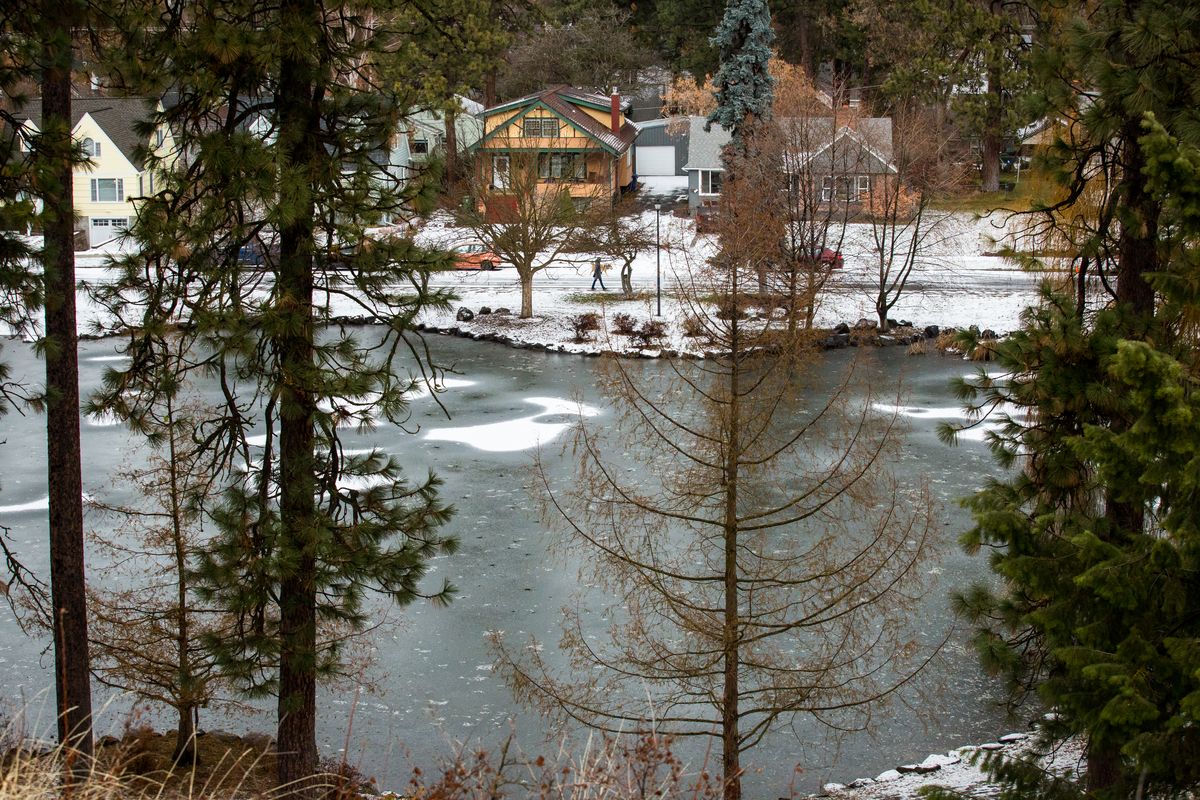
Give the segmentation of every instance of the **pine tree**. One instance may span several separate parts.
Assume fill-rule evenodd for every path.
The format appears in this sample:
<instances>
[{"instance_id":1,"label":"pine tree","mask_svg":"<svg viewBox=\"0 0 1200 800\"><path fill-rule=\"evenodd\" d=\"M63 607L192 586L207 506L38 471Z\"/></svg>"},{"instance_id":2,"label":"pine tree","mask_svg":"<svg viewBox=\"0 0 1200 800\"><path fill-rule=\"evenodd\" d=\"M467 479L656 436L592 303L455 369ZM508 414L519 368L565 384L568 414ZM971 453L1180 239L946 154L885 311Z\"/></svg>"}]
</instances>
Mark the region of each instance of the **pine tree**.
<instances>
[{"instance_id":1,"label":"pine tree","mask_svg":"<svg viewBox=\"0 0 1200 800\"><path fill-rule=\"evenodd\" d=\"M49 500L51 623L53 627L58 734L61 745L73 754L73 773L85 776L92 751L92 717L86 606L74 247L73 170L82 157L72 139L71 80L76 51L75 38L88 20L89 7L80 0L21 4L0 13L0 39L5 45L4 65L0 69L0 87L17 102L29 99L16 92L20 80L33 80L41 91L40 123L36 135L17 130L20 123L10 106L2 114L0 157L1 205L8 206L0 215L21 228L36 220L43 229L43 245L39 254L10 233L0 237L0 291L0 316L29 332L39 305L45 314L40 345L46 368L47 483ZM36 259L41 261L40 279L29 267Z\"/></svg>"},{"instance_id":2,"label":"pine tree","mask_svg":"<svg viewBox=\"0 0 1200 800\"><path fill-rule=\"evenodd\" d=\"M1076 298L1047 292L1041 305L1027 313L1023 330L997 350L1006 380L983 379L960 389L980 411L1009 401L1017 409L991 444L1003 464L1021 467L1009 480L994 482L969 501L977 526L965 537L969 548L987 547L1007 589L997 595L979 586L960 598L961 610L980 625L978 644L986 664L1007 675L1014 696L1034 690L1059 714L1046 730L1050 741L1077 734L1087 741L1086 789L1091 797L1112 798L1185 790L1200 784L1196 657L1200 628L1196 510L1197 399L1196 320L1200 305L1200 262L1196 249L1200 115L1197 111L1197 10L1188 4L1104 2L1082 17L1047 14L1057 38L1037 54L1043 109L1065 117L1064 134L1048 156L1065 188L1064 200L1042 211L1035 223L1054 228L1083 207L1079 199L1098 182L1103 200L1097 209L1087 207L1089 224L1069 228ZM1098 277L1105 306L1096 311L1087 276Z\"/></svg>"},{"instance_id":3,"label":"pine tree","mask_svg":"<svg viewBox=\"0 0 1200 800\"><path fill-rule=\"evenodd\" d=\"M730 0L712 40L719 52L720 65L714 79L717 106L708 119L709 123L719 123L738 140L746 128L755 121L770 119L774 81L769 71L774 36L769 9L765 0Z\"/></svg>"},{"instance_id":4,"label":"pine tree","mask_svg":"<svg viewBox=\"0 0 1200 800\"><path fill-rule=\"evenodd\" d=\"M412 483L402 478L396 458L378 451L358 456L342 452L337 429L406 419L406 394L424 379L401 367L403 355L422 351L405 336L420 309L449 302L427 285L429 270L448 267L447 254L425 252L403 237L368 239L364 230L427 200L419 183L402 184L378 155L392 143L401 109L377 83L376 62L387 58L387 4L326 7L312 0L202 0L168 9L154 24L129 24L136 62L123 64L122 73L144 93L171 88L175 101L152 121L173 131L175 151L147 157L160 178L153 196L142 199L133 231L141 252L116 264L112 281L96 293L119 321L131 367L111 373L97 407L114 409L134 425L196 374L217 381L226 403L201 423L208 461L197 465L225 481L223 501L205 510L217 531L195 568L200 597L237 617L236 635L208 639L224 675L249 694L277 696L278 783L299 796L311 796L316 763L316 679L339 671L339 642L318 637L327 623L356 629L366 623L365 592L373 586L401 605L420 597L445 602L453 587L426 593L421 583L429 557L454 550L455 540L440 533L451 513L439 499L434 475ZM380 321L379 341L363 342L353 333L326 327L339 300ZM162 343L184 336L183 363L164 363ZM262 446L250 442L256 428L267 432Z\"/></svg>"}]
</instances>

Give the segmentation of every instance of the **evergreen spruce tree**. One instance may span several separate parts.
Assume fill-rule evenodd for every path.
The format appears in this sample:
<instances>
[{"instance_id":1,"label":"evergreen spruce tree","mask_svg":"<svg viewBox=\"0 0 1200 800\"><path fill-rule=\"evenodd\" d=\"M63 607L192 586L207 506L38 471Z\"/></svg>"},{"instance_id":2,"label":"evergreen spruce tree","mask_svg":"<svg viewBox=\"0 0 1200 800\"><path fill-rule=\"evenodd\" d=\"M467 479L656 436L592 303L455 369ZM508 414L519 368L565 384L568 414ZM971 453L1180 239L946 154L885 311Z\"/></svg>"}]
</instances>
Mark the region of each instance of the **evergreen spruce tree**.
<instances>
[{"instance_id":1,"label":"evergreen spruce tree","mask_svg":"<svg viewBox=\"0 0 1200 800\"><path fill-rule=\"evenodd\" d=\"M720 65L714 79L717 106L708 119L709 123L718 123L731 132L735 139L740 139L744 129L755 121L768 119L771 111L773 83L769 70L774 34L766 0L730 0L712 41L719 51Z\"/></svg>"},{"instance_id":2,"label":"evergreen spruce tree","mask_svg":"<svg viewBox=\"0 0 1200 800\"><path fill-rule=\"evenodd\" d=\"M1091 797L1111 798L1194 789L1200 780L1199 696L1200 586L1197 577L1197 400L1196 317L1200 308L1196 177L1200 139L1197 10L1184 2L1111 2L1096 3L1085 18L1048 12L1036 63L1043 111L1065 118L1064 135L1046 158L1063 184L1062 201L1040 211L1035 223L1062 232L1071 249L1076 297L1061 296L1048 289L1041 305L1027 313L1022 331L997 349L1006 380L986 379L960 388L978 412L1011 402L1017 409L991 443L1002 463L1019 468L1009 480L994 482L967 502L977 523L965 540L969 548L987 547L1006 590L997 594L978 586L959 599L961 610L979 625L978 644L986 664L1007 675L1014 697L1033 690L1058 714L1046 728L1047 744L1077 734L1088 744L1084 788ZM1028 797L1034 771L1011 764L993 764L997 775ZM1086 208L1088 225L1074 225L1085 191L1103 198L1098 208ZM1101 288L1099 309L1088 276Z\"/></svg>"},{"instance_id":3,"label":"evergreen spruce tree","mask_svg":"<svg viewBox=\"0 0 1200 800\"><path fill-rule=\"evenodd\" d=\"M236 634L209 641L224 675L250 694L275 694L278 705L278 783L297 796L313 796L316 767L316 681L339 670L339 642L319 635L328 625L357 628L366 623L365 592L373 586L402 605L422 596L445 602L452 586L427 594L420 583L430 556L454 550L455 540L439 532L451 513L439 500L435 476L408 483L391 455L343 453L337 429L405 419L407 393L427 377L423 362L402 370L401 357L423 351L404 337L419 309L449 301L428 287L428 271L447 266L448 254L427 253L402 237L367 239L365 229L423 204L425 187L391 175L386 158L401 110L377 81L392 12L386 4L322 5L313 0L202 0L163 9L152 25L129 23L136 62L120 65L123 76L142 93L172 91L171 103L152 122L168 126L175 140L172 154L146 154L157 181L140 203L134 233L141 252L116 264L112 281L96 292L125 336L130 367L110 373L97 407L115 410L135 425L196 373L217 382L226 401L220 413L199 422L208 461L196 465L225 478L222 504L206 509L218 531L197 564L194 582L203 600L237 616ZM381 320L378 341L365 342L343 329L327 328L335 303ZM167 365L158 354L173 351L188 355ZM266 430L264 444L250 443L254 430ZM190 347L160 346L182 335Z\"/></svg>"}]
</instances>

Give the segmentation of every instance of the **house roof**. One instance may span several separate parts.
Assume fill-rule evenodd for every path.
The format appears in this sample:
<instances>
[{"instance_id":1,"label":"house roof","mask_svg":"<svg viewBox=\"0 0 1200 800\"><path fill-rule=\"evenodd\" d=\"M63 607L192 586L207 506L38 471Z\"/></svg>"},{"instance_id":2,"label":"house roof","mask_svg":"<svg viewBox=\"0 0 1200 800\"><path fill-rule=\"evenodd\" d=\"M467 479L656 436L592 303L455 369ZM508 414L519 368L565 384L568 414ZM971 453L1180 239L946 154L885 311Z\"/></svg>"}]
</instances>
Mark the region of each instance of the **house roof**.
<instances>
[{"instance_id":1,"label":"house roof","mask_svg":"<svg viewBox=\"0 0 1200 800\"><path fill-rule=\"evenodd\" d=\"M565 86L555 86L487 109L482 113L487 116L527 106L542 104L615 153L621 154L631 146L637 134L637 127L628 121L624 122L619 133L614 133L611 128L580 109L579 105L591 106L599 110L609 110L612 99Z\"/></svg>"},{"instance_id":2,"label":"house roof","mask_svg":"<svg viewBox=\"0 0 1200 800\"><path fill-rule=\"evenodd\" d=\"M147 137L137 131L137 123L149 121L158 101L150 98L89 97L85 98L72 98L72 130L77 125L84 115L88 113L130 163L138 170L142 170L144 159L138 148L147 144ZM27 119L41 129L41 98L31 98L16 114L17 118Z\"/></svg>"},{"instance_id":3,"label":"house roof","mask_svg":"<svg viewBox=\"0 0 1200 800\"><path fill-rule=\"evenodd\" d=\"M888 118L859 118L854 129L839 124L835 117L792 118L779 119L787 138L795 147L802 148L800 154L807 160L828 149L834 142L849 137L888 170L895 170L891 163L893 153L892 134L892 120ZM713 123L709 130L705 130L706 118L694 115L690 120L690 131L687 162L683 170L723 170L722 151L731 139L730 133L717 123Z\"/></svg>"},{"instance_id":4,"label":"house roof","mask_svg":"<svg viewBox=\"0 0 1200 800\"><path fill-rule=\"evenodd\" d=\"M731 134L718 123L714 123L706 130L706 117L692 116L690 120L688 143L688 158L684 167L684 171L706 169L723 170L722 151L731 139Z\"/></svg>"}]
</instances>

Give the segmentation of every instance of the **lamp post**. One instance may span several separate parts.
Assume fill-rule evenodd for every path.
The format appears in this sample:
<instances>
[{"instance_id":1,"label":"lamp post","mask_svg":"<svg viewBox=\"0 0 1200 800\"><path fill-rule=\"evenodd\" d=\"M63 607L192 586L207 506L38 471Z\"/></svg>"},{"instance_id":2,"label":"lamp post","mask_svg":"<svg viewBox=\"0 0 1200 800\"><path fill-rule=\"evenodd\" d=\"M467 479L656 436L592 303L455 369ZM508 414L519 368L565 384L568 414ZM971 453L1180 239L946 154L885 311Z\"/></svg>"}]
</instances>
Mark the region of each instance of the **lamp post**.
<instances>
[{"instance_id":1,"label":"lamp post","mask_svg":"<svg viewBox=\"0 0 1200 800\"><path fill-rule=\"evenodd\" d=\"M654 206L656 214L656 276L657 316L661 317L661 260L660 237L660 214L661 204L657 202Z\"/></svg>"}]
</instances>

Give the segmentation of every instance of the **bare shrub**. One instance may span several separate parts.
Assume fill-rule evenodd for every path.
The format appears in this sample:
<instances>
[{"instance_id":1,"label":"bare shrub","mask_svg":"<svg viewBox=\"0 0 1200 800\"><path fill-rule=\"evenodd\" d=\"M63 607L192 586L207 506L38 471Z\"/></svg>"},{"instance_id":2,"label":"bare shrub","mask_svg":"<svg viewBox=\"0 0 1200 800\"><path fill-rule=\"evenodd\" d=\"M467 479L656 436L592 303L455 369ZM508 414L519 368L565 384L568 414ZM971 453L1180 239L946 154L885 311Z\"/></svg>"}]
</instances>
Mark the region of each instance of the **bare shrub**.
<instances>
[{"instance_id":1,"label":"bare shrub","mask_svg":"<svg viewBox=\"0 0 1200 800\"><path fill-rule=\"evenodd\" d=\"M633 336L636 332L637 322L631 315L624 313L616 313L612 319L612 329L614 333L627 336Z\"/></svg>"},{"instance_id":2,"label":"bare shrub","mask_svg":"<svg viewBox=\"0 0 1200 800\"><path fill-rule=\"evenodd\" d=\"M688 315L683 321L682 325L683 335L689 338L695 338L704 336L708 333L704 322L700 317L693 315Z\"/></svg>"},{"instance_id":3,"label":"bare shrub","mask_svg":"<svg viewBox=\"0 0 1200 800\"><path fill-rule=\"evenodd\" d=\"M511 739L494 754L483 750L470 751L464 745L439 766L438 772L430 777L415 769L407 795L425 800L506 800L510 798L549 800L641 800L648 797L663 800L714 800L722 795L720 785L705 768L694 773L673 753L671 737L657 734L638 736L591 735L577 754L564 746L552 760L541 756L531 760L513 754Z\"/></svg>"},{"instance_id":4,"label":"bare shrub","mask_svg":"<svg viewBox=\"0 0 1200 800\"><path fill-rule=\"evenodd\" d=\"M600 326L600 322L598 314L591 312L585 312L571 318L571 323L574 333L574 341L577 343L588 341L592 332L599 330Z\"/></svg>"},{"instance_id":5,"label":"bare shrub","mask_svg":"<svg viewBox=\"0 0 1200 800\"><path fill-rule=\"evenodd\" d=\"M647 320L642 325L633 335L640 347L650 347L660 342L666 335L666 323L658 320Z\"/></svg>"}]
</instances>

